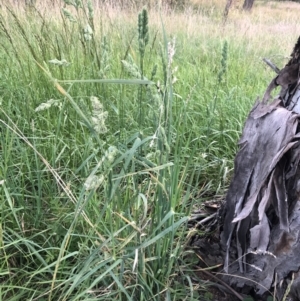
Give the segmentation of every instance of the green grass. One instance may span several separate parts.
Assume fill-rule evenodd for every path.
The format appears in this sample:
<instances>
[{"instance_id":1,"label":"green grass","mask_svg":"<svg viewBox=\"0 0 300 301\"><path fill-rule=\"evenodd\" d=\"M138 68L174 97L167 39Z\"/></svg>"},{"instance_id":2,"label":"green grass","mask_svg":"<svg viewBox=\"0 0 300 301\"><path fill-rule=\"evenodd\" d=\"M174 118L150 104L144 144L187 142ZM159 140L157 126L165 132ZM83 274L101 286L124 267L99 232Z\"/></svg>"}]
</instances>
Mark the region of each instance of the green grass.
<instances>
[{"instance_id":1,"label":"green grass","mask_svg":"<svg viewBox=\"0 0 300 301\"><path fill-rule=\"evenodd\" d=\"M196 300L205 298L206 287L194 273L195 255L186 247L190 231L186 226L193 205L216 195L223 195L229 183L237 141L248 112L257 97L262 94L273 74L260 60L266 55L282 66L296 38L297 13L292 19L289 11L271 19L272 8L260 2L252 16L233 10L225 27L221 26L222 6L212 3L211 7L194 4L194 11L169 12L126 10L111 6L95 7L84 1L83 7L68 5L62 11L63 5L40 4L36 9L3 4L0 10L0 211L0 300ZM289 35L275 29L281 17L282 26L293 28ZM262 20L263 11L269 11L269 18Z\"/></svg>"}]
</instances>

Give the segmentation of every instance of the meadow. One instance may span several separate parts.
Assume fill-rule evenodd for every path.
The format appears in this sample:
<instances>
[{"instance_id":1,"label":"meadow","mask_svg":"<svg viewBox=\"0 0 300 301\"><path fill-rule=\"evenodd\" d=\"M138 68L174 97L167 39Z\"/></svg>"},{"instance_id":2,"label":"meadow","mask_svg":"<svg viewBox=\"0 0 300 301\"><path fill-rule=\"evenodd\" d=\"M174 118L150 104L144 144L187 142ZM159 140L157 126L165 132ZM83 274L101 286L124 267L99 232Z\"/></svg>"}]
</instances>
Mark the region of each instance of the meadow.
<instances>
[{"instance_id":1,"label":"meadow","mask_svg":"<svg viewBox=\"0 0 300 301\"><path fill-rule=\"evenodd\" d=\"M0 14L0 280L0 300L83 300L215 300L197 273L198 256L188 246L190 237L202 231L187 226L192 210L206 200L223 197L230 181L238 139L249 110L274 76L274 72L262 62L262 57L270 58L280 69L286 63L300 32L299 14L300 5L296 3L257 1L251 14L240 11L239 1L233 6L224 24L223 11L226 1L193 0L190 5L181 10L171 9L163 5L154 5L148 9L132 5L125 8L115 1L36 1L35 8L11 1L1 1Z\"/></svg>"}]
</instances>

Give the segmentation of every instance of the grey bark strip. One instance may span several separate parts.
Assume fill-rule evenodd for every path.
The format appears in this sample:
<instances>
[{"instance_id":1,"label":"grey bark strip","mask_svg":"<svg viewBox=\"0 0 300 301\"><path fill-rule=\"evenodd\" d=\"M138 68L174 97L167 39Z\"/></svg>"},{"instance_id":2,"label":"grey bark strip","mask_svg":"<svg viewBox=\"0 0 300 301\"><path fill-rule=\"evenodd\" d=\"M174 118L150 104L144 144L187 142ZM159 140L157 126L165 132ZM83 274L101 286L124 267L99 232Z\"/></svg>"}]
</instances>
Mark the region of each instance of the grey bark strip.
<instances>
[{"instance_id":1,"label":"grey bark strip","mask_svg":"<svg viewBox=\"0 0 300 301\"><path fill-rule=\"evenodd\" d=\"M270 83L261 101L257 101L250 112L245 124L239 143L239 150L236 155L234 163L234 174L225 199L224 207L221 213L223 220L220 236L224 252L224 269L229 275L223 277L226 281L243 292L254 290L259 297L264 297L275 285L279 299L283 297L285 290L288 285L291 273L298 273L291 291L292 295L298 292L300 281L300 226L300 170L299 166L300 158L300 82L299 78L300 54L300 37L293 50L292 57L288 63ZM277 86L281 87L280 94L269 104L271 93ZM273 282L277 277L277 283Z\"/></svg>"}]
</instances>

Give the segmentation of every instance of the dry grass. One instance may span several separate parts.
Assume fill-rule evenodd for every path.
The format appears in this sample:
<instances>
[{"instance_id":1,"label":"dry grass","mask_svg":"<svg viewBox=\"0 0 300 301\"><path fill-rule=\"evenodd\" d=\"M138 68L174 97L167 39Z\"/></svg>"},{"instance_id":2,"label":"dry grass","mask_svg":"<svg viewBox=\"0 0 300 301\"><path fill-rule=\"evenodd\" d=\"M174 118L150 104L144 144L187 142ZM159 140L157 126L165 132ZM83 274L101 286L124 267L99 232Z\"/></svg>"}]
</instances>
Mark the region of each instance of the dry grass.
<instances>
[{"instance_id":1,"label":"dry grass","mask_svg":"<svg viewBox=\"0 0 300 301\"><path fill-rule=\"evenodd\" d=\"M229 14L228 22L223 28L222 15L223 9L226 3L226 0L219 1L215 0L208 1L204 0L190 0L191 5L199 9L194 9L187 7L184 12L175 12L160 4L150 6L153 8L149 13L149 17L151 21L151 26L161 28L161 17L163 18L167 33L172 35L182 31L188 38L192 38L196 36L208 36L228 38L249 41L256 47L264 48L267 43L273 43L278 44L279 52L284 52L291 47L298 35L300 27L299 20L300 5L296 3L287 1L283 2L271 1L256 1L255 7L251 13L240 12L243 1L239 0L235 0ZM135 17L139 9L132 5L125 14L120 5L117 5L118 1L107 1L103 4L98 0L94 0L95 20L103 20L102 29L111 30L110 25L135 24ZM47 18L59 15L61 7L63 7L63 0L53 0L49 1L36 0L36 8ZM24 5L18 5L18 12L24 13ZM14 4L14 0L5 1ZM161 16L158 11L159 6L161 9Z\"/></svg>"}]
</instances>

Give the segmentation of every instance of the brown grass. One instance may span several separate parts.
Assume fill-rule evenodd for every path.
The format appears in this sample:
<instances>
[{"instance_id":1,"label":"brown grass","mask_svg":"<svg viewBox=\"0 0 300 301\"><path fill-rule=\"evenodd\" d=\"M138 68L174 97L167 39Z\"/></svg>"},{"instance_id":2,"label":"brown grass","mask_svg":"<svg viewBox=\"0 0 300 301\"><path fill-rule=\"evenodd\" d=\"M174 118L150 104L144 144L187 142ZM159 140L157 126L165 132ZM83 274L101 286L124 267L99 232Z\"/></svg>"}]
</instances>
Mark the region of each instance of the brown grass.
<instances>
[{"instance_id":1,"label":"brown grass","mask_svg":"<svg viewBox=\"0 0 300 301\"><path fill-rule=\"evenodd\" d=\"M169 35L176 35L180 34L184 35L187 40L192 39L199 38L204 41L211 38L223 40L225 38L232 42L236 41L245 45L245 52L248 49L254 49L259 53L263 53L265 49L272 45L276 50L278 55L284 60L292 48L300 32L299 14L300 10L300 4L292 2L262 1L256 1L255 6L251 13L242 12L241 8L243 1L239 0L235 0L231 9L225 26L223 26L222 14L227 0L189 0L193 7L187 7L183 12L176 12L160 5L164 1L156 1L157 5L153 5L149 13L150 26L154 29L161 29L161 17L164 23L166 30ZM101 30L104 34L108 34L112 30L112 26L120 31L124 29L124 24L134 29L136 25L136 17L139 9L133 5L125 11L118 5L118 1L108 1L104 4L98 0L94 0L95 20L99 20L99 27L101 21ZM46 19L60 20L60 10L64 5L62 0L36 0L36 6L42 13ZM22 15L24 11L24 5L18 5L18 10ZM158 10L159 5L161 8L161 16ZM13 4L15 0L8 0Z\"/></svg>"}]
</instances>

